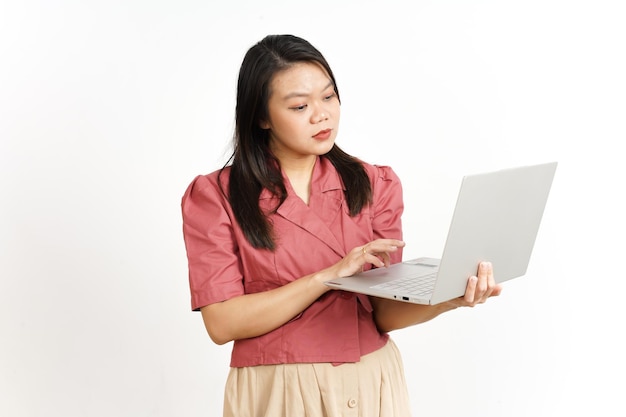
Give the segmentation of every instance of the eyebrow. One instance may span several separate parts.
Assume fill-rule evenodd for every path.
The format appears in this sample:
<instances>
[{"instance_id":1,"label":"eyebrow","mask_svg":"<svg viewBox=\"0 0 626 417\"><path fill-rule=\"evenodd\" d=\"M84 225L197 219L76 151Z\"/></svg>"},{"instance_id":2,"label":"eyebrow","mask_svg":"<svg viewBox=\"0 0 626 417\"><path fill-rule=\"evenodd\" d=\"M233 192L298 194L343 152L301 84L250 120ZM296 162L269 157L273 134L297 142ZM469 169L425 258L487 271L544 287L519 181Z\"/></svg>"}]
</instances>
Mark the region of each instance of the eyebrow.
<instances>
[{"instance_id":1,"label":"eyebrow","mask_svg":"<svg viewBox=\"0 0 626 417\"><path fill-rule=\"evenodd\" d=\"M284 101L285 100L296 97L305 97L309 95L308 93L294 92L292 92L283 97ZM320 91L323 91L334 85L332 81L328 81L330 82Z\"/></svg>"}]
</instances>

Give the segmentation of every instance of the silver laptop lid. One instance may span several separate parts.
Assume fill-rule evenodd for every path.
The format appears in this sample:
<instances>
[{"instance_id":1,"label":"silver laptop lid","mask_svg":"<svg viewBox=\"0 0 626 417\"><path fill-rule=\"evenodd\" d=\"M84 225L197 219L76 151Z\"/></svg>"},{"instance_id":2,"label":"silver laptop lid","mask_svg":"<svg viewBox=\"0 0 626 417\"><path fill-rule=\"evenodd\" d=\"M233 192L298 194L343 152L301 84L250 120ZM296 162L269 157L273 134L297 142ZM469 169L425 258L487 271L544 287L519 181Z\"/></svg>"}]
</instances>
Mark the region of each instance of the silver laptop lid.
<instances>
[{"instance_id":1,"label":"silver laptop lid","mask_svg":"<svg viewBox=\"0 0 626 417\"><path fill-rule=\"evenodd\" d=\"M474 274L480 260L492 261L496 280L500 282L525 275L557 165L557 161L542 164L504 169L496 172L465 176L458 197L439 268L439 275L431 303L435 304L458 296L464 293L466 280L458 278ZM446 277L457 277L450 280Z\"/></svg>"}]
</instances>

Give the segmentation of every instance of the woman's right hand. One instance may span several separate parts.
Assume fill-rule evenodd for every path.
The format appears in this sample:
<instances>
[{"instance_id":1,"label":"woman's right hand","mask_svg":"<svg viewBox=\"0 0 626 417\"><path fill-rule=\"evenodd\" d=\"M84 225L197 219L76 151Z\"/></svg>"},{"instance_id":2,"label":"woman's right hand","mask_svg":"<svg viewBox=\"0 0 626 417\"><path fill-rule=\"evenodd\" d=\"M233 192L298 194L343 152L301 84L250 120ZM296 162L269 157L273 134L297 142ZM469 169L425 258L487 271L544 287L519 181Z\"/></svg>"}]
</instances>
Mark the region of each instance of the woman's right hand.
<instances>
[{"instance_id":1,"label":"woman's right hand","mask_svg":"<svg viewBox=\"0 0 626 417\"><path fill-rule=\"evenodd\" d=\"M405 242L400 240L392 239L376 239L364 245L353 248L341 261L330 267L327 271L337 278L341 277L350 276L362 271L364 266L369 262L376 267L388 267L390 264L390 254L405 246Z\"/></svg>"}]
</instances>

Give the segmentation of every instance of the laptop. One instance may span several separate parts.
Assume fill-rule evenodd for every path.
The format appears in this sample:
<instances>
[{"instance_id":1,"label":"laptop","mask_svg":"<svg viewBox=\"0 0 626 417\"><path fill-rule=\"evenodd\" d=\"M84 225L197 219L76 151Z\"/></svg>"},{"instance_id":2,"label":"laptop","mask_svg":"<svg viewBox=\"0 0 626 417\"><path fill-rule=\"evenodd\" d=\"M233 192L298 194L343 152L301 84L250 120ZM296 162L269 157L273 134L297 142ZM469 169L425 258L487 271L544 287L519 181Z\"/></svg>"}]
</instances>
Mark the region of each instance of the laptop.
<instances>
[{"instance_id":1,"label":"laptop","mask_svg":"<svg viewBox=\"0 0 626 417\"><path fill-rule=\"evenodd\" d=\"M421 257L394 264L388 267L375 268L347 277L334 279L324 283L331 288L419 304L436 304L464 295L468 278L476 273L479 262L484 260L493 263L495 281L500 283L526 274L531 255L557 166L557 161L539 164L509 168L480 174L466 175L462 180L456 204L441 258Z\"/></svg>"}]
</instances>

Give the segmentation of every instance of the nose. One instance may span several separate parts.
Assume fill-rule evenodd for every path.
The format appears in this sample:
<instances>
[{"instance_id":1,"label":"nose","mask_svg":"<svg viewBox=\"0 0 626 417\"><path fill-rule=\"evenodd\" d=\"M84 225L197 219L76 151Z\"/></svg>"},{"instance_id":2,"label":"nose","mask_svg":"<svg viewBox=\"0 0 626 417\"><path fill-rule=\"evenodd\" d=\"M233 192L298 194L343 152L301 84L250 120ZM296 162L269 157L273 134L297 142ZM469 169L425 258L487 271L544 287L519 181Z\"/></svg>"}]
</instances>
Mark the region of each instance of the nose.
<instances>
[{"instance_id":1,"label":"nose","mask_svg":"<svg viewBox=\"0 0 626 417\"><path fill-rule=\"evenodd\" d=\"M328 113L322 110L320 110L315 114L314 119L316 123L318 123L328 120Z\"/></svg>"}]
</instances>

